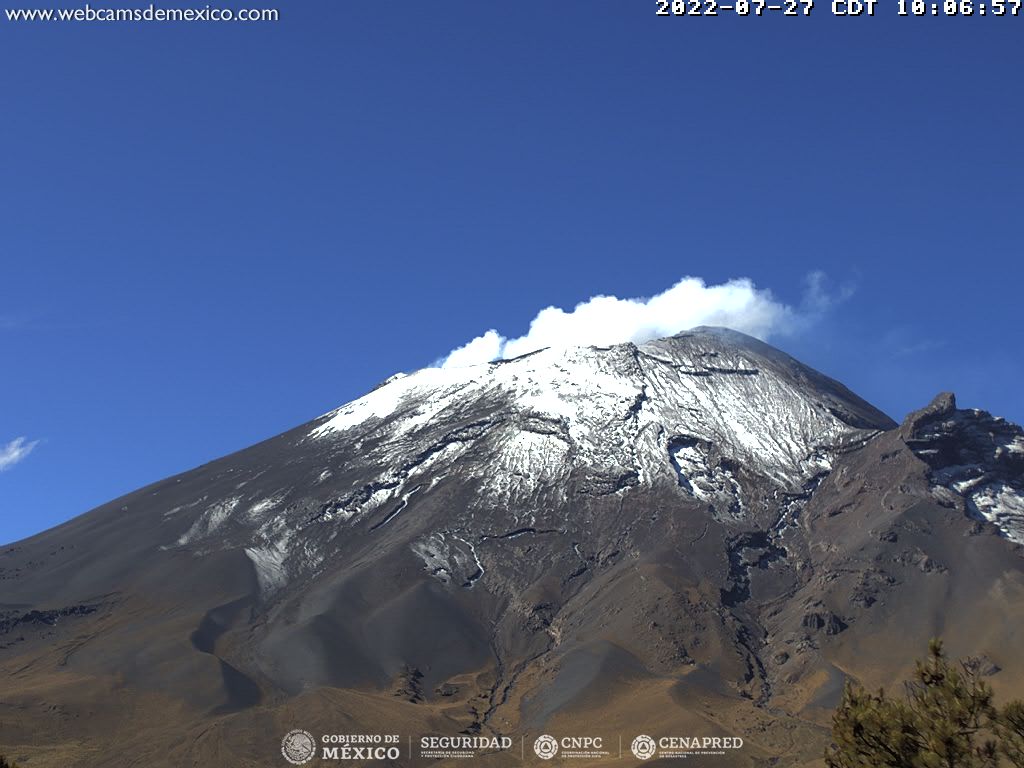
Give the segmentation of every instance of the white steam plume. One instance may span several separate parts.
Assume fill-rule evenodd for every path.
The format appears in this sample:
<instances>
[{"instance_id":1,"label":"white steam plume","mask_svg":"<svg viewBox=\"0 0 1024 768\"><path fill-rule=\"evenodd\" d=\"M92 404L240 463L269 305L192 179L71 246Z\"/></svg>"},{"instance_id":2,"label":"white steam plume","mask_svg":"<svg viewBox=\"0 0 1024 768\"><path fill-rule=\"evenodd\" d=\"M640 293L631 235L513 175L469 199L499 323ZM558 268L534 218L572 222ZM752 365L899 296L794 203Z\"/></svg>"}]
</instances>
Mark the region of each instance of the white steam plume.
<instances>
[{"instance_id":1,"label":"white steam plume","mask_svg":"<svg viewBox=\"0 0 1024 768\"><path fill-rule=\"evenodd\" d=\"M649 298L622 299L612 296L599 295L579 304L570 312L551 306L540 311L532 321L526 335L508 339L493 329L453 350L439 361L440 367L462 367L525 354L545 347L602 346L628 342L638 343L655 338L669 336L700 325L725 326L762 339L791 331L826 309L832 300L823 290L824 275L816 272L808 276L804 304L799 310L776 300L768 289L758 289L750 279L742 278L709 287L702 278L686 277L665 291Z\"/></svg>"}]
</instances>

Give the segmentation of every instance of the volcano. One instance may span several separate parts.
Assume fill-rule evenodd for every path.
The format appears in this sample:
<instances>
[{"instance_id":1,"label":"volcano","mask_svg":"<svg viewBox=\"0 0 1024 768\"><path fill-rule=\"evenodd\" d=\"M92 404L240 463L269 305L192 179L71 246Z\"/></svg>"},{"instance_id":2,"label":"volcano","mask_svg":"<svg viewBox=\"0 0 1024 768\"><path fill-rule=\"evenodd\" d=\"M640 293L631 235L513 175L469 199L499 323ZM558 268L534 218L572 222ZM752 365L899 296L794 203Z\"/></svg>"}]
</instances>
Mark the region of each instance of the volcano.
<instances>
[{"instance_id":1,"label":"volcano","mask_svg":"<svg viewBox=\"0 0 1024 768\"><path fill-rule=\"evenodd\" d=\"M297 728L319 741L329 734L395 735L398 748L354 756L354 764L437 764L418 752L420 736L461 737L486 747L474 759L496 767L543 763L531 747L540 736L599 739L603 749L577 756L572 765L642 764L630 743L641 734L718 739L730 747L691 757L693 766L819 766L830 715L848 678L875 688L906 676L932 636L943 636L951 655L971 657L1001 696L1024 692L1019 640L1024 634L1024 431L983 411L959 409L949 393L897 423L845 387L758 340L726 329L701 328L644 344L545 350L485 365L395 375L358 400L272 439L123 497L0 552L0 752L28 766L282 766L293 760L281 739ZM319 751L309 764L335 764Z\"/></svg>"}]
</instances>

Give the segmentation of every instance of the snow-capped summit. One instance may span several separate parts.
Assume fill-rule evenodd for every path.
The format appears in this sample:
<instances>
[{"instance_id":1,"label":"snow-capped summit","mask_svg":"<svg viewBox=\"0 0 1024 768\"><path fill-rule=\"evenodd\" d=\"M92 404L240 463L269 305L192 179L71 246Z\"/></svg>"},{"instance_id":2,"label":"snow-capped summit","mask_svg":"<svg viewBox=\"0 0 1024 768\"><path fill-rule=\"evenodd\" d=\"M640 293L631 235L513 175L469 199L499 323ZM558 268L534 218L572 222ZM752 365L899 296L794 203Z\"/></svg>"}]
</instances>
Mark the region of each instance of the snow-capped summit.
<instances>
[{"instance_id":1,"label":"snow-capped summit","mask_svg":"<svg viewBox=\"0 0 1024 768\"><path fill-rule=\"evenodd\" d=\"M701 328L672 337L640 344L543 350L514 359L456 369L428 368L388 382L363 397L326 415L310 434L313 440L358 442L366 447L359 460L383 469L388 482L413 483L438 467L460 464L462 472L486 477L485 492L497 500L535 492L542 486L568 487L579 473L602 478L616 488L674 478L694 497L732 496L729 477L741 471L771 479L781 490L794 491L829 466L831 454L839 444L894 425L886 416L838 384L751 337L725 329ZM339 511L348 516L359 514L380 500L372 497ZM742 508L742 500L733 499L733 514Z\"/></svg>"}]
</instances>

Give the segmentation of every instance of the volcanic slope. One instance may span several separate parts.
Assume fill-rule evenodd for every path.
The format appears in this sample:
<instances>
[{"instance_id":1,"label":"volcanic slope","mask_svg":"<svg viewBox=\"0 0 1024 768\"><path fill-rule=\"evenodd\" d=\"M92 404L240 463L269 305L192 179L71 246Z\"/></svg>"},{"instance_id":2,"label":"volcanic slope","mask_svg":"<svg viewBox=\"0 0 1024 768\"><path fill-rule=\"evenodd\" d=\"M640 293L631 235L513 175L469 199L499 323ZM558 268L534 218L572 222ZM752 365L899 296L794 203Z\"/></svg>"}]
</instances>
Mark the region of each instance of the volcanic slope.
<instances>
[{"instance_id":1,"label":"volcanic slope","mask_svg":"<svg viewBox=\"0 0 1024 768\"><path fill-rule=\"evenodd\" d=\"M942 396L898 425L845 387L755 339L724 329L703 328L640 345L550 350L467 369L429 369L393 377L362 398L280 436L133 493L0 552L0 751L30 766L281 765L280 738L294 726L314 733L487 734L603 734L609 744L637 735L739 735L745 747L705 761L719 766L818 765L829 715L848 676L877 687L904 676L934 634L946 637L952 654L975 656L1000 694L1024 693L1024 667L1013 639L1024 634L1024 435L1018 427ZM522 764L518 751L481 758L498 766Z\"/></svg>"}]
</instances>

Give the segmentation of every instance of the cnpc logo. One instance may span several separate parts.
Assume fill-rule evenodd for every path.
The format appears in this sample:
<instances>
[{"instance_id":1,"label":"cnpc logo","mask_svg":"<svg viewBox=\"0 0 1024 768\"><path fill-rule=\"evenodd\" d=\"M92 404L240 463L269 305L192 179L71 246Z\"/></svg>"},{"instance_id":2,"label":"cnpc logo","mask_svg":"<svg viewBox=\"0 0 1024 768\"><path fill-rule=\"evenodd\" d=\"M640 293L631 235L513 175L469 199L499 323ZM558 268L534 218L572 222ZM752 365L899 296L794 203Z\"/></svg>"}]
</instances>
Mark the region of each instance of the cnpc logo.
<instances>
[{"instance_id":1,"label":"cnpc logo","mask_svg":"<svg viewBox=\"0 0 1024 768\"><path fill-rule=\"evenodd\" d=\"M535 754L542 759L547 760L554 758L558 752L558 742L554 737L545 734L537 738L533 746Z\"/></svg>"},{"instance_id":2,"label":"cnpc logo","mask_svg":"<svg viewBox=\"0 0 1024 768\"><path fill-rule=\"evenodd\" d=\"M550 735L545 734L537 738L533 746L535 754L542 759L549 760L555 757L560 751L578 753L599 750L603 748L603 737L578 737L568 736L558 739Z\"/></svg>"}]
</instances>

